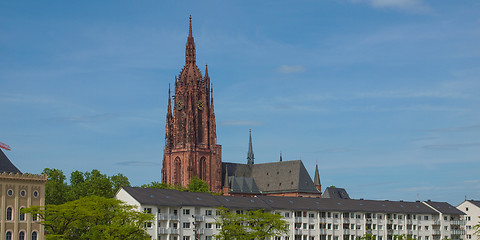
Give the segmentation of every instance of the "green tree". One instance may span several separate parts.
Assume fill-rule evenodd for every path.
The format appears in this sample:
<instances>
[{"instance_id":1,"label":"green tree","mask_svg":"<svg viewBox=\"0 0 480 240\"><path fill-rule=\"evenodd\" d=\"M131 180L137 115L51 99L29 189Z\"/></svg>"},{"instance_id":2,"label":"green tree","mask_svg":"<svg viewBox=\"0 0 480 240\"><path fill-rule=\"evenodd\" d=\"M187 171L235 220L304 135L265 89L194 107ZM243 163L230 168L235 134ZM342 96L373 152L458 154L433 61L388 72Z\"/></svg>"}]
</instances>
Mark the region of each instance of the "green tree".
<instances>
[{"instance_id":1,"label":"green tree","mask_svg":"<svg viewBox=\"0 0 480 240\"><path fill-rule=\"evenodd\" d=\"M119 187L130 187L131 185L127 177L122 174L118 174L116 175L110 176L109 178L113 186L113 193L115 196L116 192L121 188Z\"/></svg>"},{"instance_id":2,"label":"green tree","mask_svg":"<svg viewBox=\"0 0 480 240\"><path fill-rule=\"evenodd\" d=\"M263 211L263 210L248 211L245 213L234 213L225 208L220 208L220 215L216 223L221 225L221 229L219 230L219 234L215 235L216 239L231 240L265 239L267 239L284 234L288 234L288 223L278 214Z\"/></svg>"},{"instance_id":3,"label":"green tree","mask_svg":"<svg viewBox=\"0 0 480 240\"><path fill-rule=\"evenodd\" d=\"M119 200L95 196L91 196L82 198L59 205L48 205L43 208L36 206L25 209L24 213L37 214L45 228L47 234L45 238L49 240L58 239L65 239L63 240L77 239L81 240L88 239L118 239L137 240L150 239L144 228L145 223L153 220L154 216L150 214L136 211L134 206L124 204Z\"/></svg>"},{"instance_id":4,"label":"green tree","mask_svg":"<svg viewBox=\"0 0 480 240\"><path fill-rule=\"evenodd\" d=\"M245 221L245 215L237 214L232 212L225 208L221 207L220 210L220 215L217 220L216 224L221 226L217 235L214 237L219 240L248 240L247 233L247 228L244 223Z\"/></svg>"},{"instance_id":5,"label":"green tree","mask_svg":"<svg viewBox=\"0 0 480 240\"><path fill-rule=\"evenodd\" d=\"M46 193L45 204L62 204L68 200L68 194L69 188L66 182L66 177L61 170L55 169L45 168L42 172L42 174L46 174L48 176L45 188Z\"/></svg>"},{"instance_id":6,"label":"green tree","mask_svg":"<svg viewBox=\"0 0 480 240\"><path fill-rule=\"evenodd\" d=\"M359 239L364 240L376 240L376 236L375 236L371 234L367 233Z\"/></svg>"},{"instance_id":7,"label":"green tree","mask_svg":"<svg viewBox=\"0 0 480 240\"><path fill-rule=\"evenodd\" d=\"M200 192L210 192L209 187L207 182L202 180L195 176L190 179L190 183L188 184L186 188L181 186L182 185L173 185L166 183L161 183L157 181L155 181L149 184L144 184L140 186L143 188L148 188L169 189L174 189L179 191Z\"/></svg>"},{"instance_id":8,"label":"green tree","mask_svg":"<svg viewBox=\"0 0 480 240\"><path fill-rule=\"evenodd\" d=\"M394 235L393 238L395 240L416 240L416 238L412 238L414 237L410 234L408 235L403 234L401 235Z\"/></svg>"},{"instance_id":9,"label":"green tree","mask_svg":"<svg viewBox=\"0 0 480 240\"><path fill-rule=\"evenodd\" d=\"M193 192L209 192L209 187L207 182L202 180L195 176L190 179L190 183L187 185L188 191Z\"/></svg>"},{"instance_id":10,"label":"green tree","mask_svg":"<svg viewBox=\"0 0 480 240\"><path fill-rule=\"evenodd\" d=\"M246 223L249 227L250 239L256 238L261 239L269 239L273 237L288 233L288 226L287 222L283 219L281 215L263 211L264 210L257 210L255 211L248 211L246 214Z\"/></svg>"},{"instance_id":11,"label":"green tree","mask_svg":"<svg viewBox=\"0 0 480 240\"><path fill-rule=\"evenodd\" d=\"M478 236L478 239L480 239L480 221L479 219L479 223L474 226L475 234L476 235ZM480 219L480 216L479 217Z\"/></svg>"}]
</instances>

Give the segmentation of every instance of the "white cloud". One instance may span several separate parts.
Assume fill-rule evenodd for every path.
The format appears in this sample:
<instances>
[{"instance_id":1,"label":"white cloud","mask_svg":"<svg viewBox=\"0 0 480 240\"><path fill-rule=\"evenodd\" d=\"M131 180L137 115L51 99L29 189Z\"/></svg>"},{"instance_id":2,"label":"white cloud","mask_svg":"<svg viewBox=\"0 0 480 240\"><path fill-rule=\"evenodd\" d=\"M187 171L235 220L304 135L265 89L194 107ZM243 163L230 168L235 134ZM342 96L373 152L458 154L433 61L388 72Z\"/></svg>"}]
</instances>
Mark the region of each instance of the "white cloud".
<instances>
[{"instance_id":1,"label":"white cloud","mask_svg":"<svg viewBox=\"0 0 480 240\"><path fill-rule=\"evenodd\" d=\"M306 70L304 66L300 65L281 65L280 67L275 70L278 72L283 73L287 73L304 72Z\"/></svg>"},{"instance_id":2,"label":"white cloud","mask_svg":"<svg viewBox=\"0 0 480 240\"><path fill-rule=\"evenodd\" d=\"M430 7L429 7L422 2L422 0L352 0L352 2L365 2L376 8L389 8L419 12L426 12L430 11Z\"/></svg>"}]
</instances>

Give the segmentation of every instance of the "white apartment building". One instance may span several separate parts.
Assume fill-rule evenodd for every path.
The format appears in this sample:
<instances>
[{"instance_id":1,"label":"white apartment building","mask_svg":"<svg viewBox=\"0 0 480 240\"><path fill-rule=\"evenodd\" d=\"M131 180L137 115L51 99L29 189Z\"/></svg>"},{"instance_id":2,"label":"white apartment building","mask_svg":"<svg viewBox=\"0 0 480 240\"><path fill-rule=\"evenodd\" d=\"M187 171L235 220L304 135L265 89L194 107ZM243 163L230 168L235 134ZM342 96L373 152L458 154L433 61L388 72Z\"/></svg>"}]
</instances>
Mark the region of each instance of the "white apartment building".
<instances>
[{"instance_id":1,"label":"white apartment building","mask_svg":"<svg viewBox=\"0 0 480 240\"><path fill-rule=\"evenodd\" d=\"M466 200L456 207L460 210L462 211L466 214L464 220L465 218L466 224L465 228L466 230L466 239L477 239L477 237L475 237L475 231L474 226L478 224L480 224L480 201L470 200Z\"/></svg>"},{"instance_id":2,"label":"white apartment building","mask_svg":"<svg viewBox=\"0 0 480 240\"><path fill-rule=\"evenodd\" d=\"M378 240L392 240L397 235L410 235L418 240L465 239L461 233L465 226L462 220L464 213L447 203L431 202L417 202L340 199L266 196L247 197L229 196L216 196L206 193L199 193L181 192L174 190L125 187L120 189L115 196L128 204L138 206L138 211L146 211L155 215L155 219L151 224L147 224L147 231L153 239L162 240L212 240L220 227L215 222L219 213L218 208L223 207L239 212L261 209L282 215L289 225L289 234L275 238L275 240L357 240L369 233Z\"/></svg>"}]
</instances>

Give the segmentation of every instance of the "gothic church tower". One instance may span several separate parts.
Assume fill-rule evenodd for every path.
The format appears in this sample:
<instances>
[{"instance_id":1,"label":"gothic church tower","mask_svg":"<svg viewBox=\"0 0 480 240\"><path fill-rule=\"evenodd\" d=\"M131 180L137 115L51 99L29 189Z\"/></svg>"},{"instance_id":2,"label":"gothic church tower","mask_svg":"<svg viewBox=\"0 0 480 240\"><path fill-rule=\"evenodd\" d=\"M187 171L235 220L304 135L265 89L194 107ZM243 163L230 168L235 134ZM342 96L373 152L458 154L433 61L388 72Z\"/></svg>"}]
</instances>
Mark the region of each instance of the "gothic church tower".
<instances>
[{"instance_id":1,"label":"gothic church tower","mask_svg":"<svg viewBox=\"0 0 480 240\"><path fill-rule=\"evenodd\" d=\"M213 92L208 74L207 66L203 77L196 64L196 55L194 39L192 33L192 24L190 16L189 34L187 40L185 55L185 65L177 78L175 76L174 95L170 96L170 86L169 89L168 110L166 120L166 125L165 146L162 171L162 182L175 185L179 184L185 187L193 176L197 177L208 182L211 191L221 192L221 145L217 145L216 140L216 127L213 100ZM172 97L173 99L173 112L172 109Z\"/></svg>"}]
</instances>

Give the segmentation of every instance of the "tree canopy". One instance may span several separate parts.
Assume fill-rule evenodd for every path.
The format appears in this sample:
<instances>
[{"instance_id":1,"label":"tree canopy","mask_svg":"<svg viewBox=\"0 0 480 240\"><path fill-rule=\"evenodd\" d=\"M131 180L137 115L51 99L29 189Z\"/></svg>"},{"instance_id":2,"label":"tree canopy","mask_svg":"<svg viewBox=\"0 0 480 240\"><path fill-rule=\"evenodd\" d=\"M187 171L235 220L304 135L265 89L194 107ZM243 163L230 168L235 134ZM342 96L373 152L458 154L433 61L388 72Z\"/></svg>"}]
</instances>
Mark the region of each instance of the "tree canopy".
<instances>
[{"instance_id":1,"label":"tree canopy","mask_svg":"<svg viewBox=\"0 0 480 240\"><path fill-rule=\"evenodd\" d=\"M108 176L95 169L90 172L75 171L71 173L70 180L70 185L67 185L66 181L66 177L61 170L47 168L41 173L47 174L48 178L46 185L46 204L54 204L56 205L65 203L68 201L76 200L88 196L100 196L108 198L112 198L121 186L130 186L130 183L127 177L121 174L110 176Z\"/></svg>"},{"instance_id":2,"label":"tree canopy","mask_svg":"<svg viewBox=\"0 0 480 240\"><path fill-rule=\"evenodd\" d=\"M153 214L143 213L135 210L134 206L124 204L119 200L95 196L90 196L81 198L77 200L58 205L47 205L44 207L34 206L23 210L26 213L37 214L41 221L41 224L45 226L46 238L50 240L57 239L76 239L80 240L87 239L119 239L136 240L151 239L144 229L145 223L153 220Z\"/></svg>"},{"instance_id":3,"label":"tree canopy","mask_svg":"<svg viewBox=\"0 0 480 240\"><path fill-rule=\"evenodd\" d=\"M221 228L215 238L221 240L238 240L261 239L266 239L288 233L288 225L281 215L263 211L264 210L247 211L244 213L239 213L233 212L225 208L220 208L220 215L215 224L220 224Z\"/></svg>"},{"instance_id":4,"label":"tree canopy","mask_svg":"<svg viewBox=\"0 0 480 240\"><path fill-rule=\"evenodd\" d=\"M155 181L149 184L144 184L140 187L147 188L170 189L174 189L179 191L200 192L210 192L209 187L207 182L202 180L195 176L190 179L190 183L187 186L187 188L183 187L180 185L174 185L166 183L162 183Z\"/></svg>"}]
</instances>

